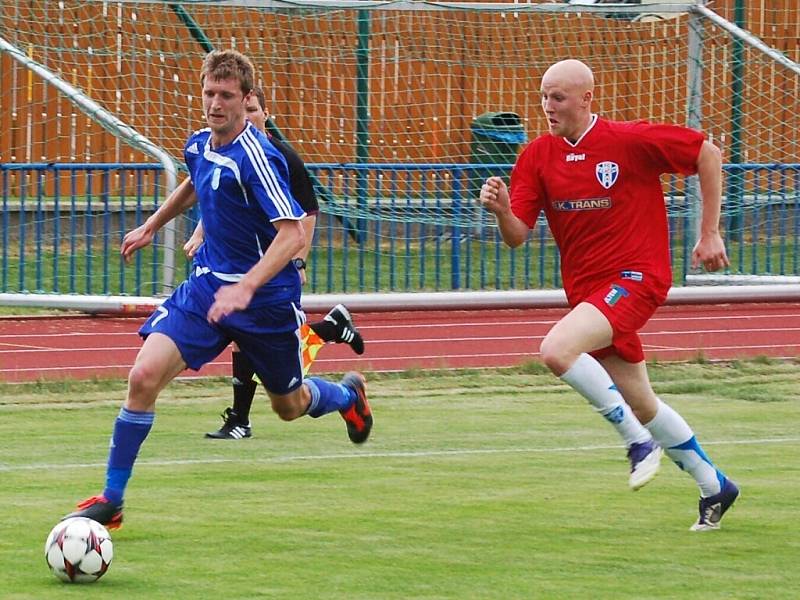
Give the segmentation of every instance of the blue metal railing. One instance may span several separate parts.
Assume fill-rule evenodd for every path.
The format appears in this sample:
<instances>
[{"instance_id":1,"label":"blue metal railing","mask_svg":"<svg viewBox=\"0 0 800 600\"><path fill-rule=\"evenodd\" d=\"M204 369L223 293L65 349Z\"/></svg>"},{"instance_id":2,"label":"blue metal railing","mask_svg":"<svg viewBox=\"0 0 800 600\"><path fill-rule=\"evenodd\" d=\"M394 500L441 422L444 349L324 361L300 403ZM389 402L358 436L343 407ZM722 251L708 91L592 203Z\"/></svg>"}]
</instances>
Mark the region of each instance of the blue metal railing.
<instances>
[{"instance_id":1,"label":"blue metal railing","mask_svg":"<svg viewBox=\"0 0 800 600\"><path fill-rule=\"evenodd\" d=\"M481 182L488 174L507 174L511 165L423 164L309 164L324 191L315 244L311 253L308 292L332 292L550 288L560 286L559 257L543 218L520 249L508 250L498 236L492 218L473 203ZM163 201L163 168L157 164L0 164L1 215L0 292L32 291L61 293L155 295L161 290L161 265L167 250L181 256L181 248L166 249L159 245L137 254L130 266L122 263L117 249L125 232L141 224ZM726 205L723 222L733 273L799 275L798 250L800 224L800 164L726 164ZM687 276L697 216L685 195L682 177L670 177L665 182L675 280L681 284ZM187 238L196 220L193 213L178 226L178 240Z\"/></svg>"},{"instance_id":2,"label":"blue metal railing","mask_svg":"<svg viewBox=\"0 0 800 600\"><path fill-rule=\"evenodd\" d=\"M136 227L161 203L163 171L161 164L137 163L38 163L24 164L0 163L0 179L2 183L2 232L3 246L0 252L0 278L4 292L39 291L57 293L100 294L156 294L158 277L148 276L146 286L142 276L147 262L155 275L160 262L159 252L149 252L149 259L137 255L133 268L135 285L125 276L126 268L118 253L119 244L129 225L128 215L133 209ZM112 272L120 273L118 278L112 277Z\"/></svg>"}]
</instances>

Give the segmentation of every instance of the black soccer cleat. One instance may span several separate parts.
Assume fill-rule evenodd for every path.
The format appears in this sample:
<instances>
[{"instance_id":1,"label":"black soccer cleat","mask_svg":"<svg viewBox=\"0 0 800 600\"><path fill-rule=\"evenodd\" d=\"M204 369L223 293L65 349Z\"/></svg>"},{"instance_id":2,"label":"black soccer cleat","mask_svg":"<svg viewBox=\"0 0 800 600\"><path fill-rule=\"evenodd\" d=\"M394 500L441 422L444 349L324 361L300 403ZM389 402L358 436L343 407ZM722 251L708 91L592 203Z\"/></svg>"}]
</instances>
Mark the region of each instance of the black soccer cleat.
<instances>
[{"instance_id":1,"label":"black soccer cleat","mask_svg":"<svg viewBox=\"0 0 800 600\"><path fill-rule=\"evenodd\" d=\"M73 512L64 516L62 520L74 517L83 517L91 519L103 525L109 530L115 530L122 527L123 515L123 504L118 505L114 504L101 495L88 498L77 505L78 511Z\"/></svg>"},{"instance_id":2,"label":"black soccer cleat","mask_svg":"<svg viewBox=\"0 0 800 600\"><path fill-rule=\"evenodd\" d=\"M239 418L238 414L230 407L227 407L221 415L224 422L221 428L214 432L205 433L205 437L211 439L228 439L235 440L252 437L252 429L249 422L244 424Z\"/></svg>"},{"instance_id":3,"label":"black soccer cleat","mask_svg":"<svg viewBox=\"0 0 800 600\"><path fill-rule=\"evenodd\" d=\"M336 337L334 341L337 343L347 343L356 354L360 355L364 353L364 343L363 338L354 324L351 316L348 310L342 303L335 305L322 319L333 324L336 329Z\"/></svg>"},{"instance_id":4,"label":"black soccer cleat","mask_svg":"<svg viewBox=\"0 0 800 600\"><path fill-rule=\"evenodd\" d=\"M366 394L366 382L364 376L357 372L348 372L341 381L341 384L354 390L356 395L356 400L347 410L339 411L346 423L348 435L350 439L353 443L360 444L364 443L368 438L373 424L373 419Z\"/></svg>"}]
</instances>

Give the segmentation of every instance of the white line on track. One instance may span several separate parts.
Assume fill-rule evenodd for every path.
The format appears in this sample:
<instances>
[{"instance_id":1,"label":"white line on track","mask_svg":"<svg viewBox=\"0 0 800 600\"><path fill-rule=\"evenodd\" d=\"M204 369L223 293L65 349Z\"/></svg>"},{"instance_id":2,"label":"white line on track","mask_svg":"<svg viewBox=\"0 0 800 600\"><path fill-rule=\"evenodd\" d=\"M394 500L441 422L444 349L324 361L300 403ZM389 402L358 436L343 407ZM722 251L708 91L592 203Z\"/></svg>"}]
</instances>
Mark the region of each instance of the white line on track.
<instances>
[{"instance_id":1,"label":"white line on track","mask_svg":"<svg viewBox=\"0 0 800 600\"><path fill-rule=\"evenodd\" d=\"M617 445L592 445L567 447L545 448L493 448L471 449L403 451L369 452L358 452L335 454L303 455L287 455L258 458L221 458L166 460L145 460L137 461L136 466L166 466L241 463L271 464L291 462L384 458L429 458L476 455L585 452L601 450L617 450L624 447ZM56 469L74 469L101 468L105 466L105 461L95 463L77 463L57 464L47 463L20 465L0 465L0 472L49 470ZM744 445L787 444L800 443L800 438L763 438L747 440L727 440L703 442L703 446Z\"/></svg>"},{"instance_id":2,"label":"white line on track","mask_svg":"<svg viewBox=\"0 0 800 600\"><path fill-rule=\"evenodd\" d=\"M8 353L21 354L19 353L49 352L67 353L74 352L79 352L83 353L88 352L128 351L140 351L141 345L135 346L103 346L81 347L36 347L32 349L28 348L19 350L0 350L0 354Z\"/></svg>"},{"instance_id":3,"label":"white line on track","mask_svg":"<svg viewBox=\"0 0 800 600\"><path fill-rule=\"evenodd\" d=\"M21 331L17 333L0 334L0 339L36 338L44 338L63 337L67 336L72 337L93 337L125 336L127 337L138 336L137 331L105 332L101 331L97 332L78 332L70 331L68 327L64 327L64 331L57 333L45 333L25 332ZM69 320L63 323L69 325Z\"/></svg>"},{"instance_id":4,"label":"white line on track","mask_svg":"<svg viewBox=\"0 0 800 600\"><path fill-rule=\"evenodd\" d=\"M0 347L6 347L10 349L6 350L0 350L0 353L6 353L26 351L48 351L53 349L49 347L26 345L28 344L8 343L0 343Z\"/></svg>"},{"instance_id":5,"label":"white line on track","mask_svg":"<svg viewBox=\"0 0 800 600\"><path fill-rule=\"evenodd\" d=\"M551 325L559 321L557 316L549 319L528 320L467 321L451 320L439 323L411 324L392 323L359 325L359 329L406 329L468 327L488 327L509 326L518 327L528 325ZM716 315L708 314L695 316L657 315L651 318L648 322L704 321L721 321L766 319L773 320L798 318L798 312L789 313L759 314ZM26 337L62 337L66 335L79 337L86 336L96 337L137 335L135 329L125 331L107 332L102 331L94 332L72 332L68 331L55 333L24 333L26 332L0 334L0 339Z\"/></svg>"},{"instance_id":6,"label":"white line on track","mask_svg":"<svg viewBox=\"0 0 800 600\"><path fill-rule=\"evenodd\" d=\"M370 345L389 345L393 347L404 344L438 343L477 342L495 341L512 342L516 341L525 342L533 340L543 339L544 335L502 336L481 336L436 338L386 339L369 340ZM790 333L800 331L800 327L767 327L763 328L733 329L720 329L678 330L640 331L640 337L649 338L655 336L677 336L684 337L699 334L725 333L729 334L754 333ZM81 352L138 351L141 346L103 346L81 347L44 347L16 345L0 343L0 347L12 345L12 349L0 349L0 355L6 353L11 354L45 352L56 351L60 353ZM737 348L759 347L759 348L772 346L758 346L736 345ZM780 344L774 347L784 346L787 344Z\"/></svg>"}]
</instances>

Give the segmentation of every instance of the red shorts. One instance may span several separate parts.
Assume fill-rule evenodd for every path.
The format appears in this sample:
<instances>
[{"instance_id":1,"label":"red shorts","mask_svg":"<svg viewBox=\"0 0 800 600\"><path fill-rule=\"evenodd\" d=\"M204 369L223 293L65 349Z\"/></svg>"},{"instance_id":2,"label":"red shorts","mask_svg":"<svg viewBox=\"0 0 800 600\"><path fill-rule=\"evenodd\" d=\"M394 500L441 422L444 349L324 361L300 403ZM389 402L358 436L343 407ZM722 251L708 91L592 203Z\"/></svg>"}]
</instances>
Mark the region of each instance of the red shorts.
<instances>
[{"instance_id":1,"label":"red shorts","mask_svg":"<svg viewBox=\"0 0 800 600\"><path fill-rule=\"evenodd\" d=\"M615 354L627 362L636 363L643 361L644 357L641 341L637 332L642 328L666 299L669 286L656 281L644 274L636 272L623 272L619 277L600 286L583 300L599 309L606 317L612 326L613 334L612 345L589 353L599 359Z\"/></svg>"}]
</instances>

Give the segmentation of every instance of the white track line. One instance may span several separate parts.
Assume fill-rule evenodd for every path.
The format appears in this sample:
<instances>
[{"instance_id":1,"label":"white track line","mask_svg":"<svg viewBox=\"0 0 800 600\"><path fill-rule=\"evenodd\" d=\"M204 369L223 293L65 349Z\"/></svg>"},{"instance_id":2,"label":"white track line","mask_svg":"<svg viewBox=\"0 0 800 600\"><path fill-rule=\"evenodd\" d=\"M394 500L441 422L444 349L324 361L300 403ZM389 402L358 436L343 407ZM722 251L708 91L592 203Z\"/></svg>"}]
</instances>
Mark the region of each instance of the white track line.
<instances>
[{"instance_id":1,"label":"white track line","mask_svg":"<svg viewBox=\"0 0 800 600\"><path fill-rule=\"evenodd\" d=\"M397 451L375 452L356 452L336 454L302 455L287 455L258 458L218 458L171 460L141 460L136 463L137 467L239 463L274 464L278 463L308 461L319 461L382 458L426 458L480 455L511 454L587 452L602 450L622 450L625 446L613 445L592 445L584 446L545 448L494 448L447 450ZM106 466L105 461L95 463L79 463L57 464L47 463L20 465L0 465L0 472L27 471L36 471L58 469L74 469L101 468ZM748 440L724 440L712 442L703 442L703 446L743 445L792 444L800 442L800 438L763 438Z\"/></svg>"},{"instance_id":2,"label":"white track line","mask_svg":"<svg viewBox=\"0 0 800 600\"><path fill-rule=\"evenodd\" d=\"M134 351L138 352L141 348L141 344L136 346L102 346L80 347L44 347L32 349L0 350L0 355L5 354L21 354L26 353L49 352L67 353L74 352L89 352L128 351Z\"/></svg>"},{"instance_id":3,"label":"white track line","mask_svg":"<svg viewBox=\"0 0 800 600\"><path fill-rule=\"evenodd\" d=\"M0 339L6 339L27 338L31 337L35 338L42 337L40 338L63 337L67 336L72 337L99 337L118 336L123 335L127 337L138 336L137 331L105 332L72 332L67 328L59 333L34 333L24 332L4 334L0 334ZM64 322L69 324L69 321Z\"/></svg>"},{"instance_id":4,"label":"white track line","mask_svg":"<svg viewBox=\"0 0 800 600\"><path fill-rule=\"evenodd\" d=\"M516 341L523 342L543 339L544 335L502 336L483 336L436 338L392 339L369 340L370 345L392 345L393 347L405 344L438 343L476 342L495 341L512 342ZM639 331L641 337L646 338L657 336L679 336L683 337L700 334L733 333L791 333L800 331L800 327L768 327L764 328L730 329L704 329L679 331L675 330ZM47 347L25 346L19 345L10 349L0 349L0 355L57 351L61 353L79 352L138 351L141 346L102 346L80 347ZM0 343L0 347L16 345ZM745 346L734 347L767 347L771 346Z\"/></svg>"},{"instance_id":5,"label":"white track line","mask_svg":"<svg viewBox=\"0 0 800 600\"><path fill-rule=\"evenodd\" d=\"M396 324L392 323L359 325L359 329L407 329L465 327L486 327L509 326L517 327L528 325L553 325L560 319L555 317L550 319L538 320L509 320L485 321L451 321L440 323L414 324ZM704 321L718 321L768 319L774 320L788 318L800 319L800 315L797 311L792 313L720 315L706 315L686 317L666 315L652 317L648 322ZM43 337L84 336L99 337L124 335L126 336L137 335L137 331L132 329L127 331L107 332L75 332L47 333L23 333L25 332L0 334L0 339L10 338L14 339L22 337Z\"/></svg>"}]
</instances>

